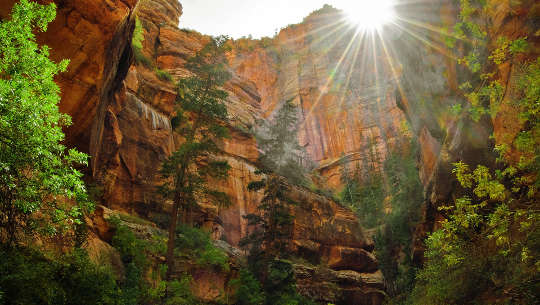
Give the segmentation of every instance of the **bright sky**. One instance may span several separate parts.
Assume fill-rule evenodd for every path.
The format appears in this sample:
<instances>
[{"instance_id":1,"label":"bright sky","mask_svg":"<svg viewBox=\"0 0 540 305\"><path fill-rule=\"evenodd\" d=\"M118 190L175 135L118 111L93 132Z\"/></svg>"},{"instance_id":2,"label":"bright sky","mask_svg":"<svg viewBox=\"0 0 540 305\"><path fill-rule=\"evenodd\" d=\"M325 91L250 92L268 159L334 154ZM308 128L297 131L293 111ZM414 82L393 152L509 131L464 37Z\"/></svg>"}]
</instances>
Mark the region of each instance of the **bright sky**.
<instances>
[{"instance_id":1,"label":"bright sky","mask_svg":"<svg viewBox=\"0 0 540 305\"><path fill-rule=\"evenodd\" d=\"M298 23L312 11L322 8L324 4L329 4L337 8L351 12L353 10L368 18L374 15L367 8L380 5L391 0L180 0L183 6L183 13L178 27L194 29L204 34L217 35L223 34L236 38L251 35L255 38L259 38L263 36L273 36L276 31L290 24Z\"/></svg>"}]
</instances>

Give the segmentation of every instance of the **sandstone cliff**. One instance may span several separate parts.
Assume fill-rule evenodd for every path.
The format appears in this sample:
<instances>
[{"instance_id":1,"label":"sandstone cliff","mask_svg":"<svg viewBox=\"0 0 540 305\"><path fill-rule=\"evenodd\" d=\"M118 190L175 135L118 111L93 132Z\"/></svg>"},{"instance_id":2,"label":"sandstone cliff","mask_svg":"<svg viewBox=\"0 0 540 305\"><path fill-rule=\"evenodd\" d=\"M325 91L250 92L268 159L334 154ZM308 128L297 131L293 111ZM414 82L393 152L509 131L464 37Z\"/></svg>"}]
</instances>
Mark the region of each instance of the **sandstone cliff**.
<instances>
[{"instance_id":1,"label":"sandstone cliff","mask_svg":"<svg viewBox=\"0 0 540 305\"><path fill-rule=\"evenodd\" d=\"M378 40L352 26L341 12L328 5L304 19L301 24L290 26L280 31L275 38L256 42L238 40L231 58L231 65L237 74L253 83L261 94L261 116L268 118L285 100L292 99L300 106L302 124L299 133L299 143L305 147L310 158L318 164L320 173L327 179L327 186L336 189L341 185L340 178L342 161L346 159L350 168L360 168L365 176L374 170L379 170L390 150L400 148L406 140L400 129L405 117L396 104L396 87L390 67Z\"/></svg>"},{"instance_id":2,"label":"sandstone cliff","mask_svg":"<svg viewBox=\"0 0 540 305\"><path fill-rule=\"evenodd\" d=\"M159 169L162 162L177 146L182 136L171 132L171 119L176 92L172 81L158 77L157 70L167 71L174 80L191 74L183 66L186 60L204 45L208 37L176 27L183 8L176 0L108 1L57 1L57 18L39 41L52 47L54 59L71 58L70 71L57 78L62 91L61 110L73 116L73 124L67 131L67 142L90 154L91 164L88 174L103 192L99 201L114 211L132 214L160 223L166 218L170 204L156 194L156 186L160 183ZM219 186L233 198L233 205L225 210L201 205L200 214L194 216L196 223L211 229L215 237L235 246L248 230L243 215L254 212L261 195L247 190L247 184L255 179L257 150L255 138L246 130L260 119L271 119L271 114L285 99L294 98L301 106L305 123L299 137L313 159L321 163L323 175L328 176L333 185L339 185L338 172L333 165L343 154L357 156L356 161L378 167L390 147L399 141L398 126L403 117L396 105L392 87L388 84L364 97L364 92L375 85L375 78L369 77L365 84L354 80L363 77L360 61L350 70L338 70L340 59L352 61L349 39L353 33L349 31L333 48L325 49L324 33L308 39L309 32L331 18L322 13L322 17L312 16L296 29L285 29L272 43L279 46L279 61L269 50L257 49L252 51L234 50L230 56L233 78L224 88L230 93L228 105L231 118L228 124L233 137L222 144L222 156L232 167L231 176ZM295 209L294 244L298 255L310 260L315 267L298 265L300 291L320 301L348 304L380 304L384 295L383 280L372 252L374 244L363 233L356 217L352 212L327 198L295 186L293 196L300 203ZM131 43L137 17L142 25L144 38L141 58L135 58ZM15 1L10 0L0 5L0 10L4 15ZM216 281L226 285L226 279L200 276L208 282ZM99 249L107 248L102 241L94 240ZM209 293L203 286L201 294ZM320 271L318 265L328 266Z\"/></svg>"}]
</instances>

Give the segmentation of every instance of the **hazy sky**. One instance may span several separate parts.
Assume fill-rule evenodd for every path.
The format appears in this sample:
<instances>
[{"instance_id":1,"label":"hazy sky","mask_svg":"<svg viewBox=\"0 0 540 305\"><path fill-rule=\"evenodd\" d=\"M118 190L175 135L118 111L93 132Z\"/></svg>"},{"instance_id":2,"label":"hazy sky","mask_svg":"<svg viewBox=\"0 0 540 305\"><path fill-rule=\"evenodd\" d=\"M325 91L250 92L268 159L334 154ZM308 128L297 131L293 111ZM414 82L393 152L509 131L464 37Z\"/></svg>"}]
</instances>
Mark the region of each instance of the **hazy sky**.
<instances>
[{"instance_id":1,"label":"hazy sky","mask_svg":"<svg viewBox=\"0 0 540 305\"><path fill-rule=\"evenodd\" d=\"M264 36L273 36L276 30L293 23L298 23L312 11L322 8L325 3L338 8L350 7L351 3L378 1L382 0L181 0L183 7L183 15L180 20L179 28L187 28L194 29L204 34L218 35L225 34L237 38L251 34L255 39Z\"/></svg>"}]
</instances>

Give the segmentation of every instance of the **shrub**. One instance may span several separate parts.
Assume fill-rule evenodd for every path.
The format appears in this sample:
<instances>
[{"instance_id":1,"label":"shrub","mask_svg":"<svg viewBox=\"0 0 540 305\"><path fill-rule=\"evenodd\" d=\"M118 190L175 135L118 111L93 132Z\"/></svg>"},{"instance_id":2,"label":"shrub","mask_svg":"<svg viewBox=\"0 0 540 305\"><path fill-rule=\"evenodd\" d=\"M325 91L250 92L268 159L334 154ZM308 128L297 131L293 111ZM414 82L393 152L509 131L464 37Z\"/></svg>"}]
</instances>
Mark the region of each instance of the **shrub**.
<instances>
[{"instance_id":1,"label":"shrub","mask_svg":"<svg viewBox=\"0 0 540 305\"><path fill-rule=\"evenodd\" d=\"M77 304L86 305L97 304L108 305L119 304L115 301L120 298L121 292L117 285L111 270L104 266L95 265L91 262L86 252L81 249L76 249L70 253L59 257L47 256L40 251L28 248L21 248L13 250L0 250L0 288L2 298L12 304L38 304L73 305Z\"/></svg>"},{"instance_id":2,"label":"shrub","mask_svg":"<svg viewBox=\"0 0 540 305\"><path fill-rule=\"evenodd\" d=\"M160 80L172 82L173 80L173 79L172 75L168 72L160 69L156 69L155 73Z\"/></svg>"},{"instance_id":3,"label":"shrub","mask_svg":"<svg viewBox=\"0 0 540 305\"><path fill-rule=\"evenodd\" d=\"M133 48L133 50L135 61L137 64L141 64L146 67L150 69L152 69L154 66L152 60L145 55L143 53L141 49Z\"/></svg>"},{"instance_id":4,"label":"shrub","mask_svg":"<svg viewBox=\"0 0 540 305\"><path fill-rule=\"evenodd\" d=\"M169 296L165 302L166 305L195 305L200 304L193 295L190 289L190 285L192 278L189 276L185 275L179 280L175 280L171 281L168 285Z\"/></svg>"},{"instance_id":5,"label":"shrub","mask_svg":"<svg viewBox=\"0 0 540 305\"><path fill-rule=\"evenodd\" d=\"M179 255L182 255L194 260L199 266L211 266L219 268L222 270L229 270L228 256L220 249L214 246L209 233L203 230L186 225L179 225L177 231L178 237L176 240L176 249Z\"/></svg>"},{"instance_id":6,"label":"shrub","mask_svg":"<svg viewBox=\"0 0 540 305\"><path fill-rule=\"evenodd\" d=\"M150 265L150 264L146 256L147 243L137 238L133 232L127 227L121 224L120 219L111 219L116 228L116 232L111 243L120 253L121 258L125 268L125 278L121 284L123 293L122 298L126 304L137 304L146 297L146 293L150 288L144 276Z\"/></svg>"},{"instance_id":7,"label":"shrub","mask_svg":"<svg viewBox=\"0 0 540 305\"><path fill-rule=\"evenodd\" d=\"M239 278L231 281L231 286L236 288L236 295L235 293L236 304L241 305L261 305L265 303L265 295L260 283L254 275L247 269L241 269L240 271Z\"/></svg>"},{"instance_id":8,"label":"shrub","mask_svg":"<svg viewBox=\"0 0 540 305\"><path fill-rule=\"evenodd\" d=\"M133 34L132 43L133 48L136 49L141 50L143 49L144 35L144 29L140 20L137 16L136 18L135 27Z\"/></svg>"}]
</instances>

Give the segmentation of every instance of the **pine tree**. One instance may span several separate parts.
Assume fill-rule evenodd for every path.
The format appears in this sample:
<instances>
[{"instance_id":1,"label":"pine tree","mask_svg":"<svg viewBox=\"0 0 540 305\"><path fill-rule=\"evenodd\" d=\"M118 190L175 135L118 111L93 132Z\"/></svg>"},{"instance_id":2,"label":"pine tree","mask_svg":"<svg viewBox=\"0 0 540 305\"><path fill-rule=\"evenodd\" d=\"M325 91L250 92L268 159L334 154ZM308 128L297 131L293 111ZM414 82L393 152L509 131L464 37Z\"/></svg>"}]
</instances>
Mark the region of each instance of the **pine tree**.
<instances>
[{"instance_id":1,"label":"pine tree","mask_svg":"<svg viewBox=\"0 0 540 305\"><path fill-rule=\"evenodd\" d=\"M271 172L266 172L264 178L258 181L251 182L248 186L249 191L255 191L264 190L264 195L257 208L259 214L249 214L244 217L248 220L248 225L254 228L253 232L241 241L242 246L250 245L250 255L257 259L261 256L269 258L279 257L287 254L288 246L291 239L294 219L290 212L290 206L296 203L289 197L290 187L284 178Z\"/></svg>"},{"instance_id":2,"label":"pine tree","mask_svg":"<svg viewBox=\"0 0 540 305\"><path fill-rule=\"evenodd\" d=\"M9 244L13 245L24 232L32 234L41 233L55 234L75 223L80 223L83 211L92 207L87 200L81 173L73 167L78 164L86 164L87 156L73 149L66 151L66 147L61 144L64 139L62 128L69 125L71 121L69 115L59 113L59 88L54 81L54 76L67 68L68 61L64 60L58 64L49 60L49 47L37 45L34 32L47 31L47 26L55 17L55 4L42 5L26 0L22 0L13 7L11 19L0 21L0 239L6 238ZM68 199L75 199L75 205Z\"/></svg>"},{"instance_id":3,"label":"pine tree","mask_svg":"<svg viewBox=\"0 0 540 305\"><path fill-rule=\"evenodd\" d=\"M273 124L264 126L257 136L258 146L262 153L260 160L263 166L287 178L291 183L301 185L306 184L306 170L303 165L306 161L304 149L298 143L297 135L298 133L298 110L292 99L285 102L283 106L278 111L273 119Z\"/></svg>"},{"instance_id":4,"label":"pine tree","mask_svg":"<svg viewBox=\"0 0 540 305\"><path fill-rule=\"evenodd\" d=\"M228 117L225 101L228 93L219 88L231 77L225 65L226 37L221 36L213 39L198 53L187 61L186 66L195 75L178 81L178 93L176 102L177 112L172 122L175 130L184 137L185 141L179 147L163 164L162 173L169 180L161 188L164 196L173 199L167 249L167 280L170 280L173 269L175 239L179 209L185 213L198 204L196 198L203 198L217 205L228 205L230 201L225 193L211 188L207 185L208 179L225 179L230 167L226 161L216 160L213 156L220 151L218 145L219 140L228 137L228 129L222 124Z\"/></svg>"},{"instance_id":5,"label":"pine tree","mask_svg":"<svg viewBox=\"0 0 540 305\"><path fill-rule=\"evenodd\" d=\"M263 130L267 133L263 136L258 135L258 143L261 150L260 164L263 169L256 173L261 175L261 179L250 183L247 188L251 191L263 191L264 195L257 208L257 213L251 214L245 216L252 230L250 234L241 240L240 245L249 249L249 266L251 271L262 283L265 293L265 304L311 304L308 300L302 297L296 292L293 265L287 260L291 255L291 241L293 237L294 217L291 212L292 207L297 203L290 197L291 183L304 184L306 179L305 170L302 166L302 149L298 144L296 135L298 131L296 106L289 99L276 114L273 124L264 126Z\"/></svg>"},{"instance_id":6,"label":"pine tree","mask_svg":"<svg viewBox=\"0 0 540 305\"><path fill-rule=\"evenodd\" d=\"M240 245L249 247L249 254L248 261L250 270L262 284L264 294L257 293L250 295L242 294L246 296L257 297L257 302L264 300L264 304L287 304L314 305L312 301L298 294L296 290L296 282L293 264L288 259L292 256L291 242L293 238L294 217L291 213L291 207L297 204L290 197L291 188L285 178L266 170L258 172L265 175L260 181L251 182L248 187L251 191L264 190L264 195L258 207L258 214L250 214L246 216L249 225L253 227L253 231L249 235L242 239Z\"/></svg>"}]
</instances>

